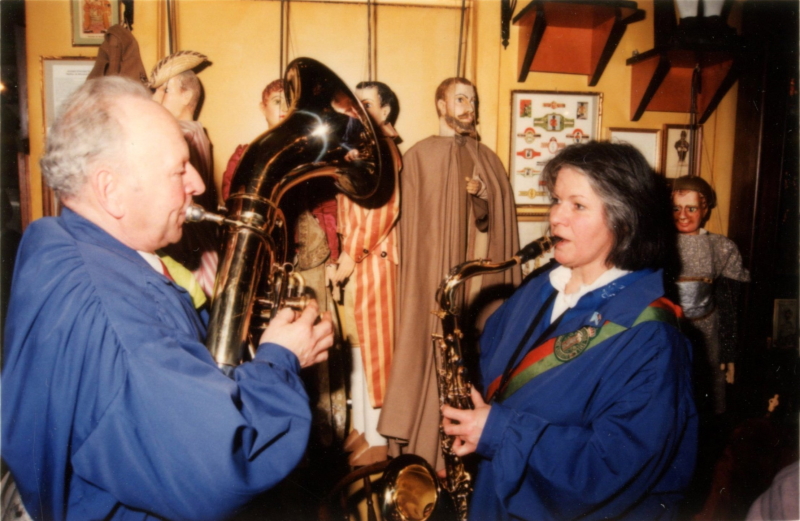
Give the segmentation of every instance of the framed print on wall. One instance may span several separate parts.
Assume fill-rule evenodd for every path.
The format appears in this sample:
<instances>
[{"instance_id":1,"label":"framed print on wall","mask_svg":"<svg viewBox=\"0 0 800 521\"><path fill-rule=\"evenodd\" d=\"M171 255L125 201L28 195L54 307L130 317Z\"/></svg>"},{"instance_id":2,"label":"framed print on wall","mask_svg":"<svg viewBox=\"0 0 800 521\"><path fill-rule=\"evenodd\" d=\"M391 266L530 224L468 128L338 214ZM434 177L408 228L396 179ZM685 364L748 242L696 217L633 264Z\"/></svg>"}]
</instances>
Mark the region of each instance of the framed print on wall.
<instances>
[{"instance_id":1,"label":"framed print on wall","mask_svg":"<svg viewBox=\"0 0 800 521\"><path fill-rule=\"evenodd\" d=\"M522 220L545 220L550 202L541 178L542 171L547 162L561 149L570 144L579 143L598 138L602 109L602 93L559 92L555 91L512 91L512 118L510 146L510 175L518 216Z\"/></svg>"},{"instance_id":2,"label":"framed print on wall","mask_svg":"<svg viewBox=\"0 0 800 521\"><path fill-rule=\"evenodd\" d=\"M119 23L119 0L71 0L72 6L72 46L99 46L103 41L105 33L109 27Z\"/></svg>"},{"instance_id":3,"label":"framed print on wall","mask_svg":"<svg viewBox=\"0 0 800 521\"><path fill-rule=\"evenodd\" d=\"M45 136L54 121L60 107L64 100L85 82L87 77L93 68L95 60L90 57L42 57L43 101L43 112ZM43 184L43 212L45 216L55 216L59 214L59 209L57 200L50 188Z\"/></svg>"},{"instance_id":4,"label":"framed print on wall","mask_svg":"<svg viewBox=\"0 0 800 521\"><path fill-rule=\"evenodd\" d=\"M690 131L690 125L665 124L663 128L663 136L660 173L669 179L691 174L700 176L702 133L702 126L696 126L694 137ZM690 168L690 161L693 162L693 168Z\"/></svg>"},{"instance_id":5,"label":"framed print on wall","mask_svg":"<svg viewBox=\"0 0 800 521\"><path fill-rule=\"evenodd\" d=\"M627 143L633 146L642 153L647 160L651 168L657 172L660 168L660 130L654 129L620 128L609 128L609 141L616 143Z\"/></svg>"}]
</instances>

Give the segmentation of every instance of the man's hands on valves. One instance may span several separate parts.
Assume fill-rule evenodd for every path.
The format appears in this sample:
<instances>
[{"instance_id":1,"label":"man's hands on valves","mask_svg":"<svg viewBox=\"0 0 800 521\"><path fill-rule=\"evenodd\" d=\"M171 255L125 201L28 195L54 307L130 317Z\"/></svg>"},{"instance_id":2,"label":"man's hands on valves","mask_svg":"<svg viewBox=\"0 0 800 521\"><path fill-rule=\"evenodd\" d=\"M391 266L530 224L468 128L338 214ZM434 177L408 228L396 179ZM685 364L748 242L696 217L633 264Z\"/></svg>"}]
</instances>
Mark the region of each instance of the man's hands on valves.
<instances>
[{"instance_id":1,"label":"man's hands on valves","mask_svg":"<svg viewBox=\"0 0 800 521\"><path fill-rule=\"evenodd\" d=\"M328 359L328 349L333 345L334 333L330 312L319 315L319 304L312 299L302 312L295 311L290 308L281 309L270 322L267 328L261 336L260 343L274 343L282 346L289 350L297 356L300 366L304 368Z\"/></svg>"}]
</instances>

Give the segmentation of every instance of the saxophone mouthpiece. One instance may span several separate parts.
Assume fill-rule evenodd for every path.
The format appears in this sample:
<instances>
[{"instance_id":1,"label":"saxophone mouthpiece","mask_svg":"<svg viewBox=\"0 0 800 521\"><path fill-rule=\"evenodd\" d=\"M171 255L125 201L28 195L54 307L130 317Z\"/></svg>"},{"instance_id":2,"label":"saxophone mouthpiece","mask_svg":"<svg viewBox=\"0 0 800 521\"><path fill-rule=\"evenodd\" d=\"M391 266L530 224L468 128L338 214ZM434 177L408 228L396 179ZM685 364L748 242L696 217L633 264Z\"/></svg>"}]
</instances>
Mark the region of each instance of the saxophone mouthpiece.
<instances>
[{"instance_id":1,"label":"saxophone mouthpiece","mask_svg":"<svg viewBox=\"0 0 800 521\"><path fill-rule=\"evenodd\" d=\"M561 239L557 237L544 236L533 241L524 247L515 255L519 260L519 264L523 264L551 250Z\"/></svg>"}]
</instances>

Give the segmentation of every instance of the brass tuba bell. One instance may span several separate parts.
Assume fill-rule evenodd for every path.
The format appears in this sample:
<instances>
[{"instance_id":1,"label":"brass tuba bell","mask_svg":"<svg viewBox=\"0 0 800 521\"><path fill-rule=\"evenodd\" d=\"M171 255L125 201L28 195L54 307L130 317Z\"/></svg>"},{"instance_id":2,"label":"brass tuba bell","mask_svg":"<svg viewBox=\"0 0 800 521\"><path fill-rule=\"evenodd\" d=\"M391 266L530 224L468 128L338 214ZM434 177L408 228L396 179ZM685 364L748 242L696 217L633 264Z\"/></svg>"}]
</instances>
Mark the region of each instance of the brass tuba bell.
<instances>
[{"instance_id":1,"label":"brass tuba bell","mask_svg":"<svg viewBox=\"0 0 800 521\"><path fill-rule=\"evenodd\" d=\"M337 188L352 198L359 200L367 199L378 189L381 163L378 141L369 117L355 97L339 77L323 64L310 58L297 58L288 65L284 79L289 112L281 123L257 137L249 146L240 161L234 174L224 216L217 216L195 209L187 213L187 220L211 220L225 226L223 248L216 278L206 345L219 366L227 372L247 358L247 348L258 342L260 331L282 306L301 308L305 305L301 278L293 273L291 265L286 264L287 242L286 221L279 204L288 191L301 182L323 176L332 177Z\"/></svg>"}]
</instances>

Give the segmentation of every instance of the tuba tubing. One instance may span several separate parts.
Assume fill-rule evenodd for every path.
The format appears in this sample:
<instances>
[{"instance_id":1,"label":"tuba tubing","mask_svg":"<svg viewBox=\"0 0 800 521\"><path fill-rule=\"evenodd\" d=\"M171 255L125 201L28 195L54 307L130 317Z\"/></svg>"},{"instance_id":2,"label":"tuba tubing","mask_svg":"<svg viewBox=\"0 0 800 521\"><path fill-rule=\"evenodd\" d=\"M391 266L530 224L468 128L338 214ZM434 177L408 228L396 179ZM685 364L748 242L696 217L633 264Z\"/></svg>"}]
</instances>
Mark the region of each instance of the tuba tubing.
<instances>
[{"instance_id":1,"label":"tuba tubing","mask_svg":"<svg viewBox=\"0 0 800 521\"><path fill-rule=\"evenodd\" d=\"M254 139L243 155L234 174L224 216L196 212L193 218L217 222L225 227L220 261L215 282L206 344L217 364L228 373L244 360L250 338L257 344L259 320L250 320L254 313L254 302L267 303L269 309L264 313L256 310L255 314L268 320L286 303L288 286L274 281L290 279L291 268L286 266L287 242L287 226L279 204L293 186L318 177L332 177L338 189L353 199L362 200L369 198L378 188L382 171L378 140L369 117L359 102L339 77L323 64L310 58L297 58L289 64L284 79L289 111L283 122Z\"/></svg>"}]
</instances>

